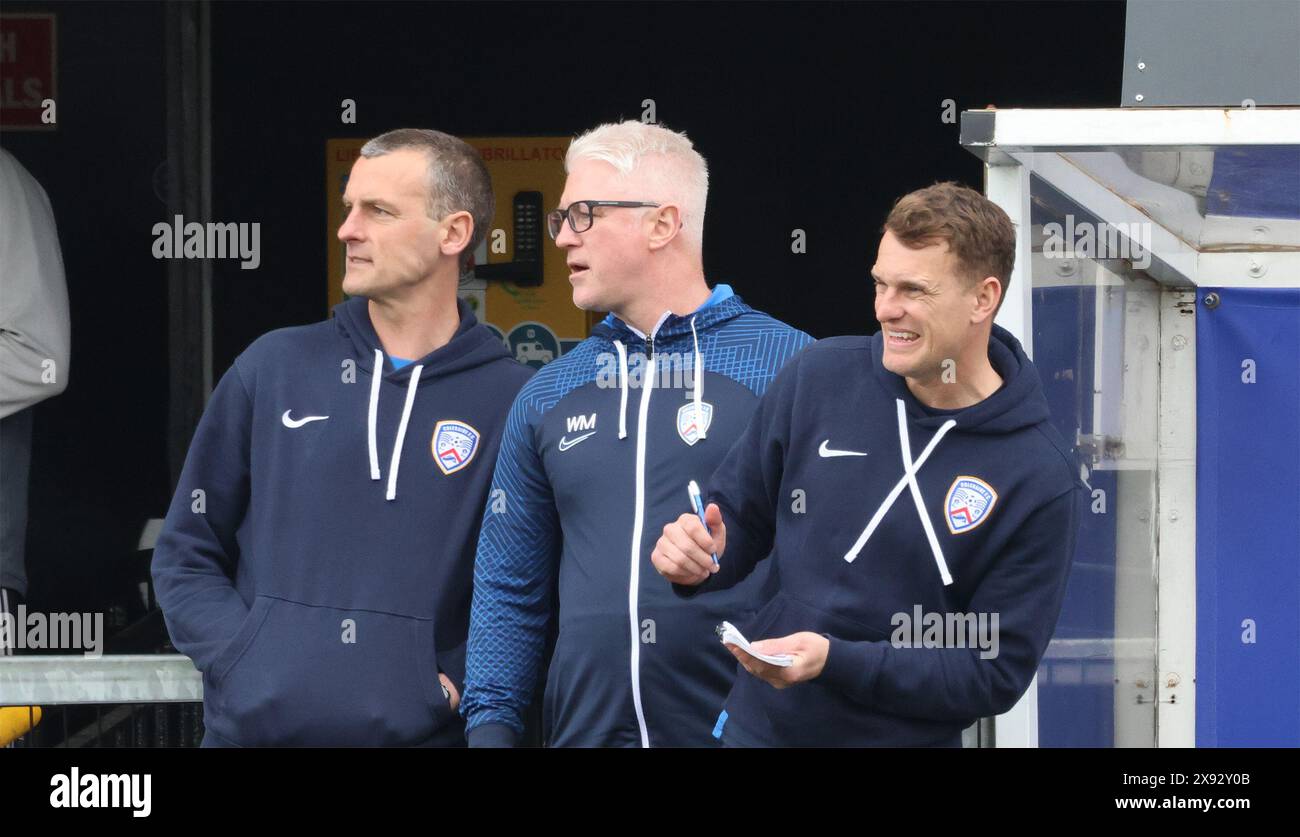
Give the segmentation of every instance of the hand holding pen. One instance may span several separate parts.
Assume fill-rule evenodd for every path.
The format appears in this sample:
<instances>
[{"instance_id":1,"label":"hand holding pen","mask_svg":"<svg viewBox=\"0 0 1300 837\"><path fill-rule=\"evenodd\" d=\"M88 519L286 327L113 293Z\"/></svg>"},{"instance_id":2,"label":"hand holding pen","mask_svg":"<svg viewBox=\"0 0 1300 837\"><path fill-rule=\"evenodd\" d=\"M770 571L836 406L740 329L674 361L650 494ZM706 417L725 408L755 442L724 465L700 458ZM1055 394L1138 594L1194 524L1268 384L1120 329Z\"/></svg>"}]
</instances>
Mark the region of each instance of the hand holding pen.
<instances>
[{"instance_id":1,"label":"hand holding pen","mask_svg":"<svg viewBox=\"0 0 1300 837\"><path fill-rule=\"evenodd\" d=\"M663 533L651 555L651 561L660 574L673 583L685 585L698 585L719 569L718 560L724 556L726 545L726 529L719 506L712 502L700 512L699 488L692 483L687 489L692 495L693 512L684 514L664 527Z\"/></svg>"}]
</instances>

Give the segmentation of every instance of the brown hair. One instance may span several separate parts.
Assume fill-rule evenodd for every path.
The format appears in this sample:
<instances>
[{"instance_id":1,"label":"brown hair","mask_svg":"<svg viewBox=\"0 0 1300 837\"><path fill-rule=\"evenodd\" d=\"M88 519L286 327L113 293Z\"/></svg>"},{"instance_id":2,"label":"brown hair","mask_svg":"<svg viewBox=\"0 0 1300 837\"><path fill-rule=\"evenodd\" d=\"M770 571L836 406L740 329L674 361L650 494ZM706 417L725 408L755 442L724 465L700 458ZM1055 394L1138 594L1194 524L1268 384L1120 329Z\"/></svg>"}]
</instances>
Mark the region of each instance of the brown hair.
<instances>
[{"instance_id":1,"label":"brown hair","mask_svg":"<svg viewBox=\"0 0 1300 837\"><path fill-rule=\"evenodd\" d=\"M1006 212L976 190L949 180L907 194L896 202L880 232L890 231L906 246L915 250L945 241L956 260L959 271L969 288L990 275L1001 282L1002 296L997 307L1005 300L1015 260L1015 228Z\"/></svg>"},{"instance_id":2,"label":"brown hair","mask_svg":"<svg viewBox=\"0 0 1300 837\"><path fill-rule=\"evenodd\" d=\"M468 211L473 221L470 240L459 256L459 264L464 269L479 243L483 241L494 217L495 201L490 174L479 152L461 139L432 129L396 129L378 136L365 143L360 152L361 157L374 158L407 148L423 152L427 162L427 213L433 220L440 220L452 212Z\"/></svg>"}]
</instances>

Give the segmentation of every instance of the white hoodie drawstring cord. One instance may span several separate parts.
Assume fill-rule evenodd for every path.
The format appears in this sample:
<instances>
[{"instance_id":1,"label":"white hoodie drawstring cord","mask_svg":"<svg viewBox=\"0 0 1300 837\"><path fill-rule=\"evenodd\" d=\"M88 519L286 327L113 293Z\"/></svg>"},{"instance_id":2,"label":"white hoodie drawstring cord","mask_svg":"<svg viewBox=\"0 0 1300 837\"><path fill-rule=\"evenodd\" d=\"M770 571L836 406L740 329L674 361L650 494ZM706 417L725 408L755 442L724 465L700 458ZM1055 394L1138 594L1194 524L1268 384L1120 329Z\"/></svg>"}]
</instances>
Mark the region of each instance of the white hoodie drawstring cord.
<instances>
[{"instance_id":1,"label":"white hoodie drawstring cord","mask_svg":"<svg viewBox=\"0 0 1300 837\"><path fill-rule=\"evenodd\" d=\"M850 550L845 554L844 559L848 562L854 561L898 496L906 486L910 490L943 582L945 586L952 584L952 579L925 507L915 475L929 457L939 442L956 424L955 420L950 419L941 426L916 460L912 461L905 406L901 399L896 399L900 444L905 469L904 474L875 512L868 525Z\"/></svg>"},{"instance_id":2,"label":"white hoodie drawstring cord","mask_svg":"<svg viewBox=\"0 0 1300 837\"><path fill-rule=\"evenodd\" d=\"M410 377L404 406L392 454L386 495L386 499L392 501L396 496L396 485L399 469L400 459L405 437L423 366L418 364L413 370Z\"/></svg>"},{"instance_id":3,"label":"white hoodie drawstring cord","mask_svg":"<svg viewBox=\"0 0 1300 837\"><path fill-rule=\"evenodd\" d=\"M396 485L399 469L401 453L423 365L418 365L413 368L409 382L403 410L390 462L390 470L386 492L386 500L393 500L396 496ZM382 351L376 348L368 412L368 446L371 480L381 479L378 461L377 440L377 420L380 385L385 363Z\"/></svg>"},{"instance_id":4,"label":"white hoodie drawstring cord","mask_svg":"<svg viewBox=\"0 0 1300 837\"><path fill-rule=\"evenodd\" d=\"M627 438L626 419L628 396L628 370L626 350L622 342L615 340L614 344L618 353L620 362L620 372L621 392L619 426L619 432L618 439Z\"/></svg>"},{"instance_id":5,"label":"white hoodie drawstring cord","mask_svg":"<svg viewBox=\"0 0 1300 837\"><path fill-rule=\"evenodd\" d=\"M379 480L381 477L379 468L376 438L378 399L380 387L380 380L384 366L384 357L380 350L376 348L372 377L368 415L368 441L371 480Z\"/></svg>"},{"instance_id":6,"label":"white hoodie drawstring cord","mask_svg":"<svg viewBox=\"0 0 1300 837\"><path fill-rule=\"evenodd\" d=\"M690 323L694 344L694 416L698 432L698 439L703 440L707 438L707 430L708 422L704 421L702 410L702 382L703 378L702 357L699 348L698 338L695 326L695 316L692 316Z\"/></svg>"}]
</instances>

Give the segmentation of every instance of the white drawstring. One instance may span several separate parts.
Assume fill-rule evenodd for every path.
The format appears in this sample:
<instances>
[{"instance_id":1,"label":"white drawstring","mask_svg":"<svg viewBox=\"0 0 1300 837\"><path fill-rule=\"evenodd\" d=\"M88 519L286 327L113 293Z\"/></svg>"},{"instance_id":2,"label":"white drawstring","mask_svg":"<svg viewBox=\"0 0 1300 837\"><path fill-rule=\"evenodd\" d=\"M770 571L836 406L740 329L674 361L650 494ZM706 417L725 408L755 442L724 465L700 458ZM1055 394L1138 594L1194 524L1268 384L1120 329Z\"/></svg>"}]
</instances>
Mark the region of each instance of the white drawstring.
<instances>
[{"instance_id":1,"label":"white drawstring","mask_svg":"<svg viewBox=\"0 0 1300 837\"><path fill-rule=\"evenodd\" d=\"M876 511L866 528L843 558L848 562L854 561L894 502L905 487L910 488L913 498L941 577L945 586L952 584L952 579L926 510L915 475L928 458L944 435L956 425L955 420L950 419L943 424L916 460L912 460L904 401L896 399L900 444L905 471L903 475Z\"/></svg>"},{"instance_id":2,"label":"white drawstring","mask_svg":"<svg viewBox=\"0 0 1300 837\"><path fill-rule=\"evenodd\" d=\"M380 386L380 380L384 367L384 357L380 350L376 348L372 378L368 415L368 439L371 480L379 480L381 476L379 470L376 437L378 401Z\"/></svg>"},{"instance_id":3,"label":"white drawstring","mask_svg":"<svg viewBox=\"0 0 1300 837\"><path fill-rule=\"evenodd\" d=\"M626 419L628 396L628 370L626 350L622 342L617 340L613 342L620 358L620 374L621 390L619 432L618 439L627 438Z\"/></svg>"},{"instance_id":4,"label":"white drawstring","mask_svg":"<svg viewBox=\"0 0 1300 837\"><path fill-rule=\"evenodd\" d=\"M707 429L709 422L704 421L702 410L702 382L703 378L702 361L695 325L695 318L693 315L690 322L694 344L694 416L698 431L698 440L704 440L707 436Z\"/></svg>"},{"instance_id":5,"label":"white drawstring","mask_svg":"<svg viewBox=\"0 0 1300 837\"><path fill-rule=\"evenodd\" d=\"M386 500L393 500L396 496L396 485L402 449L423 365L417 365L411 373L405 402L392 454L386 493ZM377 438L377 420L380 385L385 363L382 351L376 348L374 366L372 376L368 414L368 448L371 476L371 480L380 480L381 476L378 461Z\"/></svg>"},{"instance_id":6,"label":"white drawstring","mask_svg":"<svg viewBox=\"0 0 1300 837\"><path fill-rule=\"evenodd\" d=\"M386 495L386 499L392 501L396 496L396 485L399 469L400 459L405 437L423 366L417 364L412 372L410 377L404 406L392 454Z\"/></svg>"}]
</instances>

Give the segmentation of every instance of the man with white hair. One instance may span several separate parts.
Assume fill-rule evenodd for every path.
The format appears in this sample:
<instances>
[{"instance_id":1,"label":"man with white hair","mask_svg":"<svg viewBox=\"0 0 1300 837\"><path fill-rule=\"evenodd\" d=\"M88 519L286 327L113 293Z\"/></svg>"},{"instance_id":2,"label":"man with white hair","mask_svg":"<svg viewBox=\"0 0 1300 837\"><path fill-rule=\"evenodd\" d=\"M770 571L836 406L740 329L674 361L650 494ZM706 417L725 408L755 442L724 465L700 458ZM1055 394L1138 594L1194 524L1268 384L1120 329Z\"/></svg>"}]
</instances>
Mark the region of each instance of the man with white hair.
<instances>
[{"instance_id":1,"label":"man with white hair","mask_svg":"<svg viewBox=\"0 0 1300 837\"><path fill-rule=\"evenodd\" d=\"M683 134L630 120L598 127L573 141L566 156L567 182L558 208L548 215L549 231L566 256L576 306L611 313L582 344L541 370L521 391L510 413L479 542L463 711L470 746L510 746L517 743L541 664L552 618L558 619L558 636L546 679L543 731L550 746L710 746L712 725L735 673L735 662L711 633L721 619L740 623L765 600L766 576L761 573L725 593L688 602L678 598L648 560L663 522L690 508L689 483L704 484L742 431L773 376L812 338L744 304L726 284L710 289L703 273L702 236L708 177L706 162Z\"/></svg>"}]
</instances>

